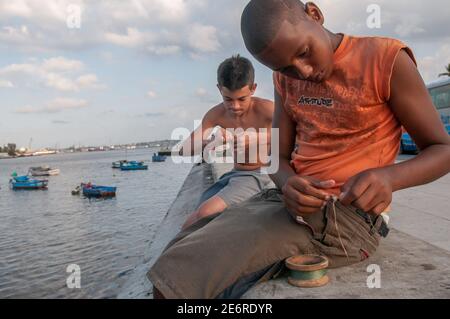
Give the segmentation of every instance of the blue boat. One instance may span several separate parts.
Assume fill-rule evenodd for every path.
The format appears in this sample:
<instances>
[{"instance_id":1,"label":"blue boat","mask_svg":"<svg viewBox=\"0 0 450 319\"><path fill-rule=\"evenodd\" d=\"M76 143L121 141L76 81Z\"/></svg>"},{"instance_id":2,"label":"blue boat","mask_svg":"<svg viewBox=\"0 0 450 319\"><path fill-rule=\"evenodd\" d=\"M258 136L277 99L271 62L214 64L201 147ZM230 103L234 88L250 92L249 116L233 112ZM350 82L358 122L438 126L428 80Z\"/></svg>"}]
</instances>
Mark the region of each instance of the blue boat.
<instances>
[{"instance_id":1,"label":"blue boat","mask_svg":"<svg viewBox=\"0 0 450 319\"><path fill-rule=\"evenodd\" d=\"M152 162L165 162L165 161L167 157L166 156L154 153L152 157Z\"/></svg>"},{"instance_id":2,"label":"blue boat","mask_svg":"<svg viewBox=\"0 0 450 319\"><path fill-rule=\"evenodd\" d=\"M125 160L122 160L118 161L112 163L112 168L116 169L120 169L121 165L122 165L128 161Z\"/></svg>"},{"instance_id":3,"label":"blue boat","mask_svg":"<svg viewBox=\"0 0 450 319\"><path fill-rule=\"evenodd\" d=\"M93 185L90 183L86 183L88 184L81 184L82 192L85 197L92 198L98 198L115 197L117 188L116 187L102 186Z\"/></svg>"},{"instance_id":4,"label":"blue boat","mask_svg":"<svg viewBox=\"0 0 450 319\"><path fill-rule=\"evenodd\" d=\"M14 173L12 177L13 177L10 181L11 188L14 190L31 190L46 189L48 185L48 180L39 180L31 179L27 176L15 176Z\"/></svg>"},{"instance_id":5,"label":"blue boat","mask_svg":"<svg viewBox=\"0 0 450 319\"><path fill-rule=\"evenodd\" d=\"M148 169L148 165L146 165L142 162L131 161L121 165L120 168L123 171L129 171L142 170L146 170Z\"/></svg>"}]
</instances>

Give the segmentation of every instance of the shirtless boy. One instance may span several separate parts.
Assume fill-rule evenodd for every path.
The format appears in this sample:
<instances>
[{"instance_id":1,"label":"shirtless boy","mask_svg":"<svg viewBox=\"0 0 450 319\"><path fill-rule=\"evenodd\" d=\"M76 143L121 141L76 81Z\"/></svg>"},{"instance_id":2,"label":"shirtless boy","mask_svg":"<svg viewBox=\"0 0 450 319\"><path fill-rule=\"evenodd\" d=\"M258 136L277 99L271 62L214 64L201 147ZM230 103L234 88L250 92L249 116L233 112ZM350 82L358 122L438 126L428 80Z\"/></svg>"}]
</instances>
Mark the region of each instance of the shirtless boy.
<instances>
[{"instance_id":1,"label":"shirtless boy","mask_svg":"<svg viewBox=\"0 0 450 319\"><path fill-rule=\"evenodd\" d=\"M202 195L197 210L189 216L184 225L183 229L200 219L223 211L230 206L245 201L261 191L271 183L270 177L262 172L261 168L267 164L258 156L252 156L247 151L253 148L248 143L267 143L265 149L269 150L270 140L270 132L274 107L273 102L254 96L257 85L254 80L254 68L249 60L238 55L225 60L219 67L217 74L218 88L223 98L223 102L210 109L204 117L201 124L182 145L179 155L197 155L203 151L209 142L208 138L213 128L217 127L221 128L216 135L216 139L224 138L226 142L232 140L234 160L234 169L230 172L225 174ZM250 132L245 138L243 134L244 130ZM191 150L190 154L185 154L189 145ZM195 148L196 144L202 145L201 149ZM247 147L237 147L245 143ZM202 141L200 144L193 141Z\"/></svg>"}]
</instances>

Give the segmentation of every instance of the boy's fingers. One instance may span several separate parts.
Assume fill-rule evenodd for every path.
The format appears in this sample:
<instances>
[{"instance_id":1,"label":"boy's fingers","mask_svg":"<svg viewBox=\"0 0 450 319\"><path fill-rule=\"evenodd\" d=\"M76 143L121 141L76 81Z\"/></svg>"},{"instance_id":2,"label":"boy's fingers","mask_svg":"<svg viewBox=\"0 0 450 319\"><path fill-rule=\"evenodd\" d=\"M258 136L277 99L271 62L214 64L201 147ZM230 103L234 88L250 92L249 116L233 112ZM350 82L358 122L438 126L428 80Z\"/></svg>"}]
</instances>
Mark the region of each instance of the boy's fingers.
<instances>
[{"instance_id":1,"label":"boy's fingers","mask_svg":"<svg viewBox=\"0 0 450 319\"><path fill-rule=\"evenodd\" d=\"M348 205L352 204L355 200L359 199L361 195L365 192L370 185L370 183L366 183L366 182L355 179L356 180L351 180L346 184L344 186L341 190L342 192L339 197L339 199L343 205Z\"/></svg>"},{"instance_id":2,"label":"boy's fingers","mask_svg":"<svg viewBox=\"0 0 450 319\"><path fill-rule=\"evenodd\" d=\"M332 196L326 192L322 190L318 189L311 185L306 185L303 192L306 195L312 196L322 200L324 201L329 199Z\"/></svg>"},{"instance_id":3,"label":"boy's fingers","mask_svg":"<svg viewBox=\"0 0 450 319\"><path fill-rule=\"evenodd\" d=\"M372 187L368 187L359 197L358 199L353 202L353 205L358 208L362 209L363 211L368 212L377 205L380 201L376 201L377 197L377 192L375 191L377 190Z\"/></svg>"},{"instance_id":4,"label":"boy's fingers","mask_svg":"<svg viewBox=\"0 0 450 319\"><path fill-rule=\"evenodd\" d=\"M320 208L324 205L325 201L312 196L301 194L299 198L300 199L300 203L301 205L315 208Z\"/></svg>"},{"instance_id":5,"label":"boy's fingers","mask_svg":"<svg viewBox=\"0 0 450 319\"><path fill-rule=\"evenodd\" d=\"M291 185L294 188L301 193L305 194L306 195L312 196L322 200L328 200L331 196L326 192L322 190L318 189L313 186L312 186L310 182L300 177L297 179L295 179Z\"/></svg>"},{"instance_id":6,"label":"boy's fingers","mask_svg":"<svg viewBox=\"0 0 450 319\"><path fill-rule=\"evenodd\" d=\"M295 201L284 196L283 200L287 209L291 215L293 217L305 215L315 213L321 210L319 209L321 208L313 207L309 207L300 205Z\"/></svg>"},{"instance_id":7,"label":"boy's fingers","mask_svg":"<svg viewBox=\"0 0 450 319\"><path fill-rule=\"evenodd\" d=\"M376 207L371 210L371 212L375 214L375 215L379 215L384 212L389 205L390 204L388 204L384 202L381 203L376 206Z\"/></svg>"},{"instance_id":8,"label":"boy's fingers","mask_svg":"<svg viewBox=\"0 0 450 319\"><path fill-rule=\"evenodd\" d=\"M329 180L325 181L316 181L312 182L312 185L317 188L324 189L326 189L334 187L336 183L334 180Z\"/></svg>"},{"instance_id":9,"label":"boy's fingers","mask_svg":"<svg viewBox=\"0 0 450 319\"><path fill-rule=\"evenodd\" d=\"M313 196L306 195L295 190L291 189L292 190L288 190L285 196L299 205L315 208L320 208L324 205L325 201Z\"/></svg>"}]
</instances>

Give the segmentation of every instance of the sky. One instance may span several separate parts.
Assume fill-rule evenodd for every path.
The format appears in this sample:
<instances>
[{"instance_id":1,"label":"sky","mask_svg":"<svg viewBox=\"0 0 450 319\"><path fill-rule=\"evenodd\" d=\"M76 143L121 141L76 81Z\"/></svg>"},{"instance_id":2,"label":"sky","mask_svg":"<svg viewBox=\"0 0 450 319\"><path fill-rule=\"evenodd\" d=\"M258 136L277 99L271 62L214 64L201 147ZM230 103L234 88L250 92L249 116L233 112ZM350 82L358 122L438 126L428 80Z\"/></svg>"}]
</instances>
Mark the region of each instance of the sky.
<instances>
[{"instance_id":1,"label":"sky","mask_svg":"<svg viewBox=\"0 0 450 319\"><path fill-rule=\"evenodd\" d=\"M222 102L216 86L216 70L221 61L237 53L249 58L240 33L240 16L248 0L0 0L0 145L14 141L18 147L60 147L117 144L169 139L175 128L183 127L194 130L194 120L200 120L210 107ZM450 61L450 7L447 0L386 0L376 1L354 0L317 0L316 4L320 7L325 17L325 27L331 31L355 35L386 36L402 40L414 50L420 72L426 83L435 81ZM272 72L251 58L255 65L258 87L257 96L273 99ZM372 4L379 8L380 23L377 28L367 23L368 19L373 22Z\"/></svg>"}]
</instances>

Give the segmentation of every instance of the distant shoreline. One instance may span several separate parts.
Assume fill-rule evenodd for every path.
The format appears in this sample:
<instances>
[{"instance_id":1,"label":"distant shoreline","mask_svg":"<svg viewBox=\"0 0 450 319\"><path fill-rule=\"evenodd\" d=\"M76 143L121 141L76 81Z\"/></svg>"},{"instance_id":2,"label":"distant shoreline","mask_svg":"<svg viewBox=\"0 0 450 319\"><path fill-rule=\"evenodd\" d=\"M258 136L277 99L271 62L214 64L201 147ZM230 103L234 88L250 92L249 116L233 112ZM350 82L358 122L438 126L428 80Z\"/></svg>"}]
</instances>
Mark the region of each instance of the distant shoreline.
<instances>
[{"instance_id":1,"label":"distant shoreline","mask_svg":"<svg viewBox=\"0 0 450 319\"><path fill-rule=\"evenodd\" d=\"M0 157L0 160L14 159L29 158L43 157L59 155L79 154L96 153L101 153L118 152L122 151L123 152L132 152L134 151L156 149L160 147L142 147L144 148L125 149L103 150L88 151L68 152L61 152L50 154L33 155L29 156L14 156Z\"/></svg>"}]
</instances>

